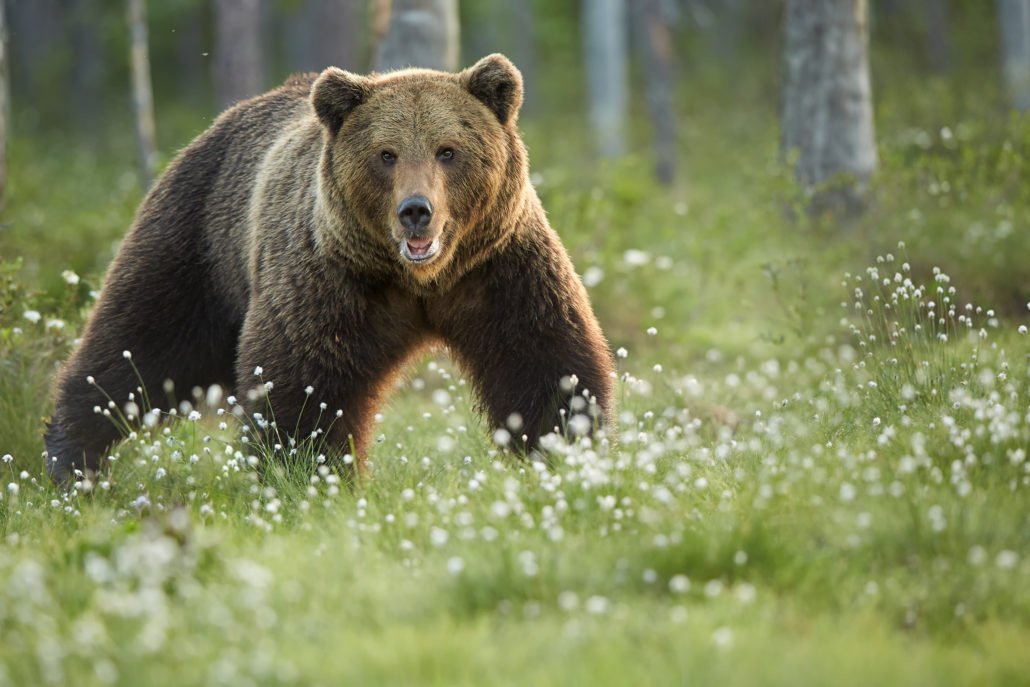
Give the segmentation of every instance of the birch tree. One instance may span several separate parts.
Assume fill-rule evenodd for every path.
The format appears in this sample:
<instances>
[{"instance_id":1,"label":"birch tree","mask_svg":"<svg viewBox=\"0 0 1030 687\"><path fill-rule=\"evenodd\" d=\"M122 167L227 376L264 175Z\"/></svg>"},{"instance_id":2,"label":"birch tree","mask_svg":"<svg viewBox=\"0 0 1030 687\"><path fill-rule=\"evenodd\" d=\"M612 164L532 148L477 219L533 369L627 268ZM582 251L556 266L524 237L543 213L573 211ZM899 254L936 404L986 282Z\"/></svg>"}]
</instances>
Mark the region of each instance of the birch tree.
<instances>
[{"instance_id":1,"label":"birch tree","mask_svg":"<svg viewBox=\"0 0 1030 687\"><path fill-rule=\"evenodd\" d=\"M797 150L796 177L808 190L819 190L818 199L853 209L878 165L875 142L868 58L867 9L865 0L788 0L786 7L784 54L785 74L782 98L781 148L785 155ZM818 188L832 179L837 182L834 189Z\"/></svg>"},{"instance_id":2,"label":"birch tree","mask_svg":"<svg viewBox=\"0 0 1030 687\"><path fill-rule=\"evenodd\" d=\"M130 28L131 72L132 97L134 105L141 185L145 192L152 184L156 171L156 154L155 131L145 11L145 0L128 0L128 19Z\"/></svg>"},{"instance_id":3,"label":"birch tree","mask_svg":"<svg viewBox=\"0 0 1030 687\"><path fill-rule=\"evenodd\" d=\"M583 46L588 90L589 118L599 152L604 157L612 158L621 155L624 148L627 101L626 10L623 0L587 0L582 3Z\"/></svg>"},{"instance_id":4,"label":"birch tree","mask_svg":"<svg viewBox=\"0 0 1030 687\"><path fill-rule=\"evenodd\" d=\"M524 95L522 113L532 115L536 113L537 107L537 69L536 46L536 24L533 7L533 2L527 1L514 3L512 10L514 14L513 23L515 30L514 44L512 48L512 57L522 74L524 82Z\"/></svg>"},{"instance_id":5,"label":"birch tree","mask_svg":"<svg viewBox=\"0 0 1030 687\"><path fill-rule=\"evenodd\" d=\"M236 102L259 94L263 89L263 63L261 49L260 22L260 0L214 0L216 33L215 52L215 81L220 108L224 110Z\"/></svg>"},{"instance_id":6,"label":"birch tree","mask_svg":"<svg viewBox=\"0 0 1030 687\"><path fill-rule=\"evenodd\" d=\"M457 0L378 0L377 13L378 21L382 23L384 11L389 15L385 34L379 43L376 55L376 71L384 71L411 66L450 71L457 71L459 56L459 21Z\"/></svg>"},{"instance_id":7,"label":"birch tree","mask_svg":"<svg viewBox=\"0 0 1030 687\"><path fill-rule=\"evenodd\" d=\"M636 41L642 60L647 105L651 124L656 176L662 184L669 185L674 181L676 166L676 120L673 99L673 85L674 52L671 25L673 9L666 0L637 0L633 7Z\"/></svg>"},{"instance_id":8,"label":"birch tree","mask_svg":"<svg viewBox=\"0 0 1030 687\"><path fill-rule=\"evenodd\" d=\"M312 4L311 12L315 28L316 58L321 68L328 66L334 66L353 71L363 71L359 62L358 30L360 18L360 9L358 0L311 0Z\"/></svg>"},{"instance_id":9,"label":"birch tree","mask_svg":"<svg viewBox=\"0 0 1030 687\"><path fill-rule=\"evenodd\" d=\"M0 207L4 205L7 177L7 144L9 132L10 113L9 88L8 35L6 13L4 3L0 0Z\"/></svg>"},{"instance_id":10,"label":"birch tree","mask_svg":"<svg viewBox=\"0 0 1030 687\"><path fill-rule=\"evenodd\" d=\"M998 0L997 9L1001 38L1001 53L1003 74L1008 88L1013 106L1023 112L1030 110L1030 0Z\"/></svg>"},{"instance_id":11,"label":"birch tree","mask_svg":"<svg viewBox=\"0 0 1030 687\"><path fill-rule=\"evenodd\" d=\"M949 70L951 61L951 45L949 31L949 13L948 0L924 0L927 31L927 43L928 55L931 67L937 74L944 74Z\"/></svg>"}]
</instances>

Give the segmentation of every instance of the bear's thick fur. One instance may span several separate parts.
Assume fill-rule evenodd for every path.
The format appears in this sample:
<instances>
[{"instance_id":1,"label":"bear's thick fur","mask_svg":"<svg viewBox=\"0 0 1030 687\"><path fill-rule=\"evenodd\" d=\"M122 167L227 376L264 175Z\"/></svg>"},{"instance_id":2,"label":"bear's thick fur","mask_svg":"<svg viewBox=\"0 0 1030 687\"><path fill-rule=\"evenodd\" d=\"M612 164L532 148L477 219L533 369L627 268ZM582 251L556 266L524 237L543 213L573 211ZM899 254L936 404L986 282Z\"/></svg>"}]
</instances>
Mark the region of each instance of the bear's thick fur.
<instances>
[{"instance_id":1,"label":"bear's thick fur","mask_svg":"<svg viewBox=\"0 0 1030 687\"><path fill-rule=\"evenodd\" d=\"M74 469L97 469L106 449L120 438L120 428L96 411L111 399L120 406L142 386L155 395L171 381L179 391L216 384L235 389L247 408L301 439L322 428L330 445L363 457L376 404L409 357L433 344L444 343L471 380L494 428L522 420L515 442L526 449L577 413L595 412L592 421L611 419L613 361L585 292L528 179L527 155L515 125L522 97L521 74L503 55L491 55L459 74L412 69L364 77L330 67L319 75L293 77L282 87L231 108L178 156L144 200L132 229L111 266L81 342L57 379L55 412L47 430L48 470L55 481L68 481ZM274 383L267 397L253 390ZM584 396L597 401L585 409Z\"/></svg>"}]
</instances>

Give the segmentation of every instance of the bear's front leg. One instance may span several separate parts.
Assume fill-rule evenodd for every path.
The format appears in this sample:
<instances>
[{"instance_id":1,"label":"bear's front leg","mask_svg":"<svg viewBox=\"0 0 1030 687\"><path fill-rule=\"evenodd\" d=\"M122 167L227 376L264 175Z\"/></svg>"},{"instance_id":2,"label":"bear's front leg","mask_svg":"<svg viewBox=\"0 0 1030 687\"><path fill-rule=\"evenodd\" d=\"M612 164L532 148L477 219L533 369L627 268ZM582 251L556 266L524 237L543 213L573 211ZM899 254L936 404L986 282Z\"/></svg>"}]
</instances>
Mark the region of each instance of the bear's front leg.
<instances>
[{"instance_id":1,"label":"bear's front leg","mask_svg":"<svg viewBox=\"0 0 1030 687\"><path fill-rule=\"evenodd\" d=\"M308 438L323 446L329 457L338 460L345 454L352 454L356 468L362 467L372 430L374 412L404 362L426 341L426 329L413 300L388 289L377 290L357 284L345 284L332 290L314 288L290 293L288 297L258 294L249 311L241 336L237 367L237 388L255 438L264 442L277 453L287 454L292 447Z\"/></svg>"},{"instance_id":2,"label":"bear's front leg","mask_svg":"<svg viewBox=\"0 0 1030 687\"><path fill-rule=\"evenodd\" d=\"M501 253L465 277L450 292L428 302L430 322L441 334L459 364L467 372L488 413L492 428L508 428L517 448L534 449L543 434L570 429L577 434L591 432L597 424L612 421L614 362L584 289L556 235L547 227L517 235Z\"/></svg>"}]
</instances>

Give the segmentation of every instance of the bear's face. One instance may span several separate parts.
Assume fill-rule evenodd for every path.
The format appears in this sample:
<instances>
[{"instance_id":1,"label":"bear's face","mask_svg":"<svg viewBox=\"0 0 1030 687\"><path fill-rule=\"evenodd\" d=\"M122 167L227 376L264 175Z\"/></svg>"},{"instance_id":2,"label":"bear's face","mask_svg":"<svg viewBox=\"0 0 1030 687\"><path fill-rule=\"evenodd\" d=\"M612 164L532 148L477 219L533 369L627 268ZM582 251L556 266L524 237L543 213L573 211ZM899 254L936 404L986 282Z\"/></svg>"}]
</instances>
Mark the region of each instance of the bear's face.
<instances>
[{"instance_id":1,"label":"bear's face","mask_svg":"<svg viewBox=\"0 0 1030 687\"><path fill-rule=\"evenodd\" d=\"M515 121L522 94L521 75L506 58L491 55L459 75L423 70L407 70L365 78L330 67L313 85L312 104L326 131L322 175L323 186L340 199L374 240L388 247L398 262L420 282L430 281L450 262L460 245L482 226L511 173L510 164Z\"/></svg>"}]
</instances>

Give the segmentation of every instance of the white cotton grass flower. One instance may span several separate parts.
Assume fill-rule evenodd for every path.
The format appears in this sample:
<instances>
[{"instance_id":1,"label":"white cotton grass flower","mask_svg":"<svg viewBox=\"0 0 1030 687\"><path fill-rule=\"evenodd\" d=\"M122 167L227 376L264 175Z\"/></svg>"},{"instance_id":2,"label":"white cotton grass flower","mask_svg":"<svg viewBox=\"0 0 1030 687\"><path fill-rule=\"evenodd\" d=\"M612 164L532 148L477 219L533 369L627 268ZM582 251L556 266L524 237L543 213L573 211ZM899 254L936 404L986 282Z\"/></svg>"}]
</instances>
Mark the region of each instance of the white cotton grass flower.
<instances>
[{"instance_id":1,"label":"white cotton grass flower","mask_svg":"<svg viewBox=\"0 0 1030 687\"><path fill-rule=\"evenodd\" d=\"M23 317L31 322L31 323L36 324L43 318L40 312L36 310L27 310L23 313Z\"/></svg>"},{"instance_id":2,"label":"white cotton grass flower","mask_svg":"<svg viewBox=\"0 0 1030 687\"><path fill-rule=\"evenodd\" d=\"M70 269L65 269L61 274L62 279L69 285L77 285L80 281L80 276Z\"/></svg>"},{"instance_id":3,"label":"white cotton grass flower","mask_svg":"<svg viewBox=\"0 0 1030 687\"><path fill-rule=\"evenodd\" d=\"M669 590L675 593L680 594L688 592L691 585L689 578L685 575L681 574L676 574L669 581Z\"/></svg>"},{"instance_id":4,"label":"white cotton grass flower","mask_svg":"<svg viewBox=\"0 0 1030 687\"><path fill-rule=\"evenodd\" d=\"M651 259L650 253L636 249L628 249L623 256L623 260L626 265L632 267L638 267L643 266L649 263Z\"/></svg>"},{"instance_id":5,"label":"white cotton grass flower","mask_svg":"<svg viewBox=\"0 0 1030 687\"><path fill-rule=\"evenodd\" d=\"M596 595L588 598L584 606L587 612L594 615L601 615L607 613L611 607L611 603L605 596Z\"/></svg>"},{"instance_id":6,"label":"white cotton grass flower","mask_svg":"<svg viewBox=\"0 0 1030 687\"><path fill-rule=\"evenodd\" d=\"M595 287L603 281L605 275L603 269L595 265L587 268L582 275L582 282L586 288L590 288Z\"/></svg>"},{"instance_id":7,"label":"white cotton grass flower","mask_svg":"<svg viewBox=\"0 0 1030 687\"><path fill-rule=\"evenodd\" d=\"M732 630L728 627L723 626L715 630L712 635L712 642L719 648L727 648L733 644L733 635Z\"/></svg>"},{"instance_id":8,"label":"white cotton grass flower","mask_svg":"<svg viewBox=\"0 0 1030 687\"><path fill-rule=\"evenodd\" d=\"M1011 569L1015 568L1019 560L1019 554L1012 550L1002 550L997 554L995 562L998 568L1007 569Z\"/></svg>"}]
</instances>

